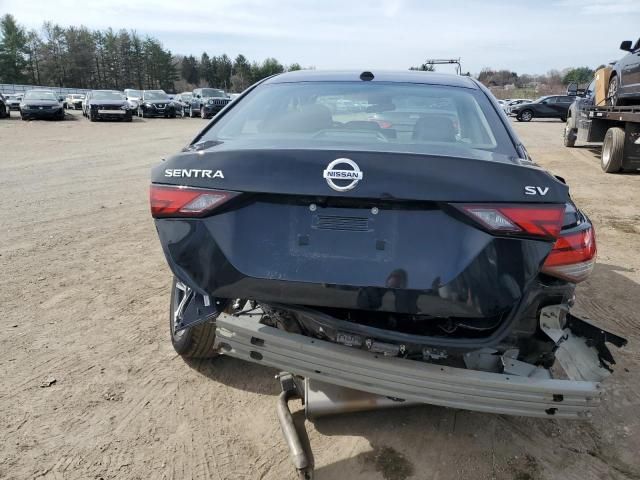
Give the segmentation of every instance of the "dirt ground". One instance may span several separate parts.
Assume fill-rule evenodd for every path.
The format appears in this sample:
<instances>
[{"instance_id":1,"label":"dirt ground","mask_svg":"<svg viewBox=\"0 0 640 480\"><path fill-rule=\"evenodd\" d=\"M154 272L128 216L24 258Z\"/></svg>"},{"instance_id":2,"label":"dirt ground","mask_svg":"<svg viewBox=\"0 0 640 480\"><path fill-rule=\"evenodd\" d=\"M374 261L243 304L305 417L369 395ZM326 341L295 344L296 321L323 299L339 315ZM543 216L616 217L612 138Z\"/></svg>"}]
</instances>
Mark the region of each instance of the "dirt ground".
<instances>
[{"instance_id":1,"label":"dirt ground","mask_svg":"<svg viewBox=\"0 0 640 480\"><path fill-rule=\"evenodd\" d=\"M76 112L65 122L21 122L14 112L11 120L0 120L0 271L0 479L295 479L275 414L276 383L273 370L227 358L187 363L174 353L167 336L170 277L148 212L147 193L150 167L185 144L205 123L199 119L135 119L133 123L90 123ZM316 479L515 479L640 479L640 353L640 175L606 175L600 170L598 152L589 148L563 148L560 121L536 121L516 126L534 159L568 181L575 199L597 226L599 263L591 279L579 286L576 311L629 338L630 345L615 355L619 362L614 376L609 379L603 405L591 421L579 422L519 418L467 412L430 406L336 417L306 424L315 455Z\"/></svg>"}]
</instances>

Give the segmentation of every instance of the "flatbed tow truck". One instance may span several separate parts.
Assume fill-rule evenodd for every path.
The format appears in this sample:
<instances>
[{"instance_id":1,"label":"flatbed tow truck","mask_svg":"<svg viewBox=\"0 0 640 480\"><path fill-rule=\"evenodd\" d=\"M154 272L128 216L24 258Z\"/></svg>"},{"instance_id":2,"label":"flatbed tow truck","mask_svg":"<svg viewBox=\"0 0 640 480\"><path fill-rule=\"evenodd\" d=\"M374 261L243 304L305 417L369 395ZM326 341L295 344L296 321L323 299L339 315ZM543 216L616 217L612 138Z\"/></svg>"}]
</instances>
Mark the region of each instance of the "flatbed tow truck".
<instances>
[{"instance_id":1,"label":"flatbed tow truck","mask_svg":"<svg viewBox=\"0 0 640 480\"><path fill-rule=\"evenodd\" d=\"M577 101L571 108L564 134L564 144L568 147L574 147L576 142L585 143L602 143L601 162L601 169L607 173L615 173L640 171L640 105L630 106L594 106L588 105L588 99L584 98Z\"/></svg>"}]
</instances>

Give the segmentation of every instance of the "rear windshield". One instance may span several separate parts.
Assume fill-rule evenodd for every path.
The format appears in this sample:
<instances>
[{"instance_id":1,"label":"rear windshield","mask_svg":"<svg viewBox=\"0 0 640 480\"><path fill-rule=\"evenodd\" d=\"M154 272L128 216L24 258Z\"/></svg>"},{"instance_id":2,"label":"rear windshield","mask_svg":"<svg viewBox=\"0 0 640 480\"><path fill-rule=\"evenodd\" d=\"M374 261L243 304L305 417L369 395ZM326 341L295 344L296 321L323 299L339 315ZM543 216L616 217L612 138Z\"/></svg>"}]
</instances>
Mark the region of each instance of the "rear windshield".
<instances>
[{"instance_id":1,"label":"rear windshield","mask_svg":"<svg viewBox=\"0 0 640 480\"><path fill-rule=\"evenodd\" d=\"M466 88L419 84L359 82L300 82L266 85L259 87L244 98L214 124L197 141L252 143L254 148L265 148L271 145L311 148L333 148L465 156L493 159L497 156L516 156L515 147L498 115L482 91Z\"/></svg>"}]
</instances>

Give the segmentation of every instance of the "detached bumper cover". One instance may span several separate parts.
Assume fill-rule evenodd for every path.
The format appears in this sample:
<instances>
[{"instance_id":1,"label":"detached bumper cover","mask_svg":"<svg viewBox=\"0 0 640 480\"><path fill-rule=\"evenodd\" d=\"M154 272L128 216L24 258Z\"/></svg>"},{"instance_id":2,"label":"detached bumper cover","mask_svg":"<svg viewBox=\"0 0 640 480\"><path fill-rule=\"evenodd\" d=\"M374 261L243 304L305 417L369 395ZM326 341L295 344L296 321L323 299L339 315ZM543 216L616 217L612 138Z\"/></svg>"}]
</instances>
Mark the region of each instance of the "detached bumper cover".
<instances>
[{"instance_id":1,"label":"detached bumper cover","mask_svg":"<svg viewBox=\"0 0 640 480\"><path fill-rule=\"evenodd\" d=\"M217 347L222 353L245 360L270 366L309 378L353 389L410 401L492 413L539 417L577 418L588 417L599 403L601 392L599 382L552 379L548 378L494 373L451 367L380 355L284 331L260 324L257 320L245 317L232 317L222 314L217 320Z\"/></svg>"}]
</instances>

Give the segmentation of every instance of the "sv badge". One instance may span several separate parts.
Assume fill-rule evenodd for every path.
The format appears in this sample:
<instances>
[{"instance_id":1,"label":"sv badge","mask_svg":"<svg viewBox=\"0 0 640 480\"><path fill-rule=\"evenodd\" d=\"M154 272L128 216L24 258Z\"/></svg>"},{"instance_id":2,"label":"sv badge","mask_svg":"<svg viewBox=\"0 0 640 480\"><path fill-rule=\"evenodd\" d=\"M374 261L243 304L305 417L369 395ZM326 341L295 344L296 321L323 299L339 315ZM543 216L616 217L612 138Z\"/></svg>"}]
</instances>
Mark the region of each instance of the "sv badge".
<instances>
[{"instance_id":1,"label":"sv badge","mask_svg":"<svg viewBox=\"0 0 640 480\"><path fill-rule=\"evenodd\" d=\"M526 186L524 187L525 191L525 195L539 195L543 196L547 194L549 190L549 187L530 186Z\"/></svg>"}]
</instances>

